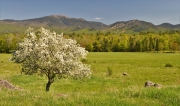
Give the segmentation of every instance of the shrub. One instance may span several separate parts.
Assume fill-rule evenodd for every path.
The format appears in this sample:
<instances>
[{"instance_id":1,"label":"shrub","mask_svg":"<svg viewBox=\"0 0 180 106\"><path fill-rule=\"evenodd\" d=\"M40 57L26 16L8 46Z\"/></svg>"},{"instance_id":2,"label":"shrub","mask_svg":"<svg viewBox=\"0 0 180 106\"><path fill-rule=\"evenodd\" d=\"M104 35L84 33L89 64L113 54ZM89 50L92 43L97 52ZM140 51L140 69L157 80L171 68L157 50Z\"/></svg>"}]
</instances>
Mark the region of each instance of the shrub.
<instances>
[{"instance_id":1,"label":"shrub","mask_svg":"<svg viewBox=\"0 0 180 106\"><path fill-rule=\"evenodd\" d=\"M84 58L82 59L81 60L82 63L87 63L88 61L88 60Z\"/></svg>"},{"instance_id":2,"label":"shrub","mask_svg":"<svg viewBox=\"0 0 180 106\"><path fill-rule=\"evenodd\" d=\"M173 67L173 65L169 63L168 63L164 66L167 67Z\"/></svg>"},{"instance_id":3,"label":"shrub","mask_svg":"<svg viewBox=\"0 0 180 106\"><path fill-rule=\"evenodd\" d=\"M112 75L113 73L112 69L109 67L107 67L107 75L108 77Z\"/></svg>"}]
</instances>

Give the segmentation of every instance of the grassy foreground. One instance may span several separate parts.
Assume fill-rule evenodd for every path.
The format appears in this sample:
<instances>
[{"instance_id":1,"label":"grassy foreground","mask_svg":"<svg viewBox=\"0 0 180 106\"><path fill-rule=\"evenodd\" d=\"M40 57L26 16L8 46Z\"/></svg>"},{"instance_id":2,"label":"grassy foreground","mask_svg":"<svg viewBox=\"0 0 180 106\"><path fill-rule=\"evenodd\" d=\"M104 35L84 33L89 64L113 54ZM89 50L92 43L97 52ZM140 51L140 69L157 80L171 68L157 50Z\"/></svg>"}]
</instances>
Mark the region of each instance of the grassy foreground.
<instances>
[{"instance_id":1,"label":"grassy foreground","mask_svg":"<svg viewBox=\"0 0 180 106\"><path fill-rule=\"evenodd\" d=\"M23 88L23 90L8 90L4 88L0 88L0 106L180 106L180 53L116 53L108 52L106 53L89 53L87 57L86 63L91 65L91 69L93 73L90 79L79 80L67 79L63 79L57 80L52 84L49 92L45 92L45 86L47 82L47 78L44 76L36 76L22 75L20 72L21 66L8 60L12 56L9 54L0 54L0 79L8 80L9 82L17 87ZM144 88L144 83L149 80L164 86L160 89L154 87L148 88ZM122 73L126 72L131 76L123 76ZM171 64L173 67L165 67L166 64Z\"/></svg>"}]
</instances>

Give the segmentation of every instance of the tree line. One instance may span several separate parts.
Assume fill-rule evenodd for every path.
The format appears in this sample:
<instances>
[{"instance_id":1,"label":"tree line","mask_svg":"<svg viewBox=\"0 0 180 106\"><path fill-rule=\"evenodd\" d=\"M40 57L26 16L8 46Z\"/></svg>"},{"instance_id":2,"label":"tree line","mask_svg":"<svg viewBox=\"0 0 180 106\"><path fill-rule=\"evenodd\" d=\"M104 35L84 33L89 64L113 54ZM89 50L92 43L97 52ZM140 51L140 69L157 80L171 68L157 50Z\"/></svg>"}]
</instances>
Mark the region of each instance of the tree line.
<instances>
[{"instance_id":1,"label":"tree line","mask_svg":"<svg viewBox=\"0 0 180 106\"><path fill-rule=\"evenodd\" d=\"M64 34L64 37L74 39L83 47L90 52L140 52L165 51L169 51L171 52L180 50L180 31L167 31L161 32L161 31L157 33L148 31L146 32L141 32L137 34L127 34L108 32L98 31L95 33L91 33L85 32L81 33L77 33L71 32L73 33ZM20 42L24 35L23 33L8 33L4 34L0 34L0 53L8 53L14 50L16 50L17 46L17 43Z\"/></svg>"},{"instance_id":2,"label":"tree line","mask_svg":"<svg viewBox=\"0 0 180 106\"><path fill-rule=\"evenodd\" d=\"M17 48L17 43L21 41L21 40L24 36L24 34L20 33L8 33L4 34L0 34L0 53L10 53L11 52Z\"/></svg>"},{"instance_id":3,"label":"tree line","mask_svg":"<svg viewBox=\"0 0 180 106\"><path fill-rule=\"evenodd\" d=\"M161 32L161 31L158 33L152 32L146 31L148 32L141 32L138 34L118 34L109 32L105 33L97 32L99 33L88 35L83 35L69 36L72 37L74 40L75 38L78 42L79 43L89 51L92 52L141 52L164 51L168 51L173 52L171 51L176 51L180 50L180 31L169 31Z\"/></svg>"}]
</instances>

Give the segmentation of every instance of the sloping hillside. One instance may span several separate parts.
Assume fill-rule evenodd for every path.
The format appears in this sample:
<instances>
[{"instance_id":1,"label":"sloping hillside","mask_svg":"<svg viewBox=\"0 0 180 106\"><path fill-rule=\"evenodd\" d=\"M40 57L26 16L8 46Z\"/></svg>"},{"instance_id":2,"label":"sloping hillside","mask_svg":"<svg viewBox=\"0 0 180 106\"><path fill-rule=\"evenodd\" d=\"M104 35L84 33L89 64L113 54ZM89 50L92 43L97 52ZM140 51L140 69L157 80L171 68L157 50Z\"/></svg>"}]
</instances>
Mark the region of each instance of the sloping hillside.
<instances>
[{"instance_id":1,"label":"sloping hillside","mask_svg":"<svg viewBox=\"0 0 180 106\"><path fill-rule=\"evenodd\" d=\"M89 29L93 29L100 30L108 27L105 24L98 22L87 21L81 18L70 18L65 16L59 15L50 15L52 16L47 16L39 18L30 19L26 20L1 20L0 23L0 31L6 31L4 32L13 31L20 31L28 28L29 27L46 27L46 28L59 30L62 29L75 30L79 30L87 28Z\"/></svg>"},{"instance_id":2,"label":"sloping hillside","mask_svg":"<svg viewBox=\"0 0 180 106\"><path fill-rule=\"evenodd\" d=\"M123 21L114 23L110 25L109 26L108 30L112 31L111 30L119 32L131 32L129 31L134 32L138 32L150 30L156 30L159 28L153 24L152 23L138 20L131 20L129 21Z\"/></svg>"}]
</instances>

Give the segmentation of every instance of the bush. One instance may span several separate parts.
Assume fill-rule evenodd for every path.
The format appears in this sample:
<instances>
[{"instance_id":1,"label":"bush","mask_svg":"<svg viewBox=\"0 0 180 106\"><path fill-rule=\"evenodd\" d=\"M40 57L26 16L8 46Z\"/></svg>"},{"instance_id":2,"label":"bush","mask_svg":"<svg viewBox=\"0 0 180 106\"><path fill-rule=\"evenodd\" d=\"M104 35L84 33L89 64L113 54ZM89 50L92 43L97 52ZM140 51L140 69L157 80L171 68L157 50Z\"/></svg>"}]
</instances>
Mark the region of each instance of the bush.
<instances>
[{"instance_id":1,"label":"bush","mask_svg":"<svg viewBox=\"0 0 180 106\"><path fill-rule=\"evenodd\" d=\"M113 72L111 68L109 67L107 67L107 75L108 77L112 75Z\"/></svg>"},{"instance_id":2,"label":"bush","mask_svg":"<svg viewBox=\"0 0 180 106\"><path fill-rule=\"evenodd\" d=\"M173 65L169 63L168 63L164 66L167 67L173 67Z\"/></svg>"},{"instance_id":3,"label":"bush","mask_svg":"<svg viewBox=\"0 0 180 106\"><path fill-rule=\"evenodd\" d=\"M82 63L87 63L88 61L88 60L84 58L82 59L81 60Z\"/></svg>"}]
</instances>

